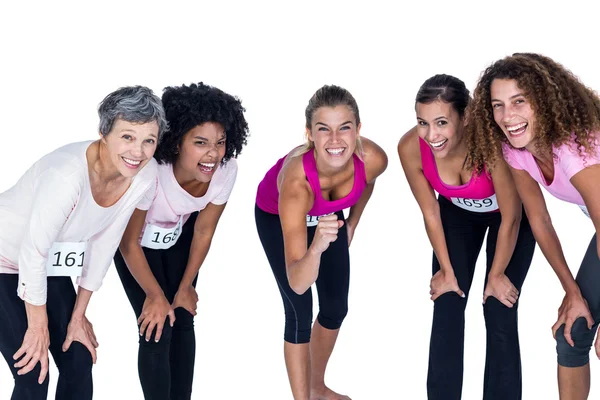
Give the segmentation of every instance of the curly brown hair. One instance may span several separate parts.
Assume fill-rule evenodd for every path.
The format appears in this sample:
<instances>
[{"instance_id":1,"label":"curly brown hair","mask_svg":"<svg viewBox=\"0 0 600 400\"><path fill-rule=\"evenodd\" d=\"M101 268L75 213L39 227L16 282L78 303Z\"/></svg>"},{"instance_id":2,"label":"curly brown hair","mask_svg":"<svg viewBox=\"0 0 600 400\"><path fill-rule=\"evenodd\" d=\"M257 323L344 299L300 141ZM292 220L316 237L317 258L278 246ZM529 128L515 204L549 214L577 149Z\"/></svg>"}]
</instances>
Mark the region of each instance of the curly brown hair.
<instances>
[{"instance_id":1,"label":"curly brown hair","mask_svg":"<svg viewBox=\"0 0 600 400\"><path fill-rule=\"evenodd\" d=\"M545 56L533 53L516 53L492 64L482 73L474 93L474 99L467 110L468 164L473 165L476 171L492 170L500 153L502 144L508 141L501 129L495 122L491 102L491 85L494 79L513 79L531 104L536 120L536 148L543 153L552 153L552 147L561 145L570 141L573 134L579 151L593 152L595 133L600 130L600 99L594 91L583 85L575 75L560 64Z\"/></svg>"}]
</instances>

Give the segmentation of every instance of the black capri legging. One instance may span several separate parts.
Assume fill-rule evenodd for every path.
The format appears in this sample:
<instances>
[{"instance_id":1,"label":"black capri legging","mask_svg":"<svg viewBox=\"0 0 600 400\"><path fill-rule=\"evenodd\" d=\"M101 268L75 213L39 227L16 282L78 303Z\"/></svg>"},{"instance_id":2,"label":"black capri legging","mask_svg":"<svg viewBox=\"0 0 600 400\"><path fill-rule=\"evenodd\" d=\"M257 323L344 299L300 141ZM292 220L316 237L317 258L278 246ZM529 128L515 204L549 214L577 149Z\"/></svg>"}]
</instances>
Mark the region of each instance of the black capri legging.
<instances>
[{"instance_id":1,"label":"black capri legging","mask_svg":"<svg viewBox=\"0 0 600 400\"><path fill-rule=\"evenodd\" d=\"M263 247L275 277L283 300L285 313L285 326L284 341L297 344L310 342L312 319L312 290L310 289L300 296L291 289L287 278L282 230L279 215L268 213L255 206L255 217L258 233ZM319 273L316 283L319 301L319 312L317 319L322 327L333 330L339 329L348 311L349 273L349 256L347 231L345 225L338 231L338 237L321 256ZM317 227L307 227L308 246L312 241ZM339 220L345 220L342 211L336 213Z\"/></svg>"},{"instance_id":2,"label":"black capri legging","mask_svg":"<svg viewBox=\"0 0 600 400\"><path fill-rule=\"evenodd\" d=\"M582 317L577 319L573 325L571 331L571 335L575 346L571 347L566 340L564 336L564 324L559 328L556 334L557 347L556 345L558 364L565 367L580 367L586 365L589 361L589 353L593 343L594 337L600 323L600 259L598 258L597 243L597 237L595 233L591 240L577 275L576 281L587 303L595 323L592 329L588 329L586 320Z\"/></svg>"},{"instance_id":3,"label":"black capri legging","mask_svg":"<svg viewBox=\"0 0 600 400\"><path fill-rule=\"evenodd\" d=\"M474 273L476 263L487 230L486 257L486 281L493 262L501 219L500 213L478 213L465 210L456 206L441 195L438 200L445 238L451 263L460 288L465 292L465 300L454 292L446 293L434 301L434 311L430 347L427 387L429 399L457 400L461 399L463 376L464 331L465 322L464 313ZM489 297L483 307L487 333L486 360L484 376L484 400L521 400L521 367L517 317L518 302L510 309L495 298ZM511 259L504 273L520 292L531 263L535 247L535 240L524 211L523 212L517 242ZM440 270L440 265L434 253L433 260L433 274Z\"/></svg>"}]
</instances>

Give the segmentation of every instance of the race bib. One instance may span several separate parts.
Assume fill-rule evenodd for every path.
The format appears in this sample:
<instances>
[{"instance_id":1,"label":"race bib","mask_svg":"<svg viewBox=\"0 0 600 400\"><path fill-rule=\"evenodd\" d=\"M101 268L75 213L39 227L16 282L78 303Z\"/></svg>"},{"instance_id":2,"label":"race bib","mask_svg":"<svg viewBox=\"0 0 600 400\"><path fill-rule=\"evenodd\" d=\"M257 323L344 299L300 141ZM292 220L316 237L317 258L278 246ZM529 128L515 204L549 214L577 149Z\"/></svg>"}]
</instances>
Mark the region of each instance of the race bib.
<instances>
[{"instance_id":1,"label":"race bib","mask_svg":"<svg viewBox=\"0 0 600 400\"><path fill-rule=\"evenodd\" d=\"M580 205L579 206L580 208L585 215L589 218L591 218L586 206Z\"/></svg>"},{"instance_id":2,"label":"race bib","mask_svg":"<svg viewBox=\"0 0 600 400\"><path fill-rule=\"evenodd\" d=\"M317 226L319 219L324 216L331 215L334 213L329 213L331 214L327 214L319 216L313 216L307 215L306 218L306 223L307 227L312 227Z\"/></svg>"},{"instance_id":3,"label":"race bib","mask_svg":"<svg viewBox=\"0 0 600 400\"><path fill-rule=\"evenodd\" d=\"M481 199L474 199L458 198L452 197L451 199L452 203L459 207L469 211L482 213L494 211L498 210L498 204L495 194L487 198Z\"/></svg>"},{"instance_id":4,"label":"race bib","mask_svg":"<svg viewBox=\"0 0 600 400\"><path fill-rule=\"evenodd\" d=\"M78 277L82 275L82 270L84 262L86 246L87 242L54 242L48 254L48 257L46 265L47 271L47 276L63 276Z\"/></svg>"},{"instance_id":5,"label":"race bib","mask_svg":"<svg viewBox=\"0 0 600 400\"><path fill-rule=\"evenodd\" d=\"M177 241L181 232L183 215L179 220L175 226L171 228L163 228L150 224L147 225L142 238L141 245L151 249L167 249L173 246Z\"/></svg>"}]
</instances>

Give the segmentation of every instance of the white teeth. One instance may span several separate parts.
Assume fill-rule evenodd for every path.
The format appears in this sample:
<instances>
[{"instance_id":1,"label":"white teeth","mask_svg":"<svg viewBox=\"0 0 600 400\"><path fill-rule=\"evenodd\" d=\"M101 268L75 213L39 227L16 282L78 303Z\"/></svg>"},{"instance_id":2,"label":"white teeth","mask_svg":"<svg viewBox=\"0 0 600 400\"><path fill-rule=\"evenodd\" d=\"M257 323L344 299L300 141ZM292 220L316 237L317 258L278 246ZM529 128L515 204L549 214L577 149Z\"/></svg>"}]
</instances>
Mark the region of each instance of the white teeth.
<instances>
[{"instance_id":1,"label":"white teeth","mask_svg":"<svg viewBox=\"0 0 600 400\"><path fill-rule=\"evenodd\" d=\"M437 142L429 142L433 147L438 148L442 146L446 143L448 139L444 139L444 140Z\"/></svg>"},{"instance_id":2,"label":"white teeth","mask_svg":"<svg viewBox=\"0 0 600 400\"><path fill-rule=\"evenodd\" d=\"M135 165L139 165L141 162L141 160L134 160L123 157L122 157L124 161L128 163L128 164Z\"/></svg>"},{"instance_id":3,"label":"white teeth","mask_svg":"<svg viewBox=\"0 0 600 400\"><path fill-rule=\"evenodd\" d=\"M215 163L200 163L200 165L201 165L208 168L213 168L215 165Z\"/></svg>"},{"instance_id":4,"label":"white teeth","mask_svg":"<svg viewBox=\"0 0 600 400\"><path fill-rule=\"evenodd\" d=\"M509 132L513 132L518 130L526 126L528 124L526 123L522 123L512 126L506 126L506 127Z\"/></svg>"},{"instance_id":5,"label":"white teeth","mask_svg":"<svg viewBox=\"0 0 600 400\"><path fill-rule=\"evenodd\" d=\"M333 155L337 155L342 153L344 150L344 148L334 148L330 149L326 149L327 152Z\"/></svg>"}]
</instances>

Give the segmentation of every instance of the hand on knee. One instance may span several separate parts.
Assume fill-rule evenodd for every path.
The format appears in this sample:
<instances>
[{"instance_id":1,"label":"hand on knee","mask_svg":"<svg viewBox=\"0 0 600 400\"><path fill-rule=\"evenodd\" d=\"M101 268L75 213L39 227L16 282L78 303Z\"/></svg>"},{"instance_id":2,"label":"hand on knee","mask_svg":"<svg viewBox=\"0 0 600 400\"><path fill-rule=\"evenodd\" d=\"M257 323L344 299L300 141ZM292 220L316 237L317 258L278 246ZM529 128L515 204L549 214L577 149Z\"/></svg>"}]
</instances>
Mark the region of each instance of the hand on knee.
<instances>
[{"instance_id":1,"label":"hand on knee","mask_svg":"<svg viewBox=\"0 0 600 400\"><path fill-rule=\"evenodd\" d=\"M559 365L566 367L580 367L586 365L589 361L589 353L593 343L595 329L588 329L586 318L581 317L574 322L569 336L565 335L565 325L561 325L556 332L555 337L557 344L558 361ZM573 345L568 342L572 341Z\"/></svg>"}]
</instances>

